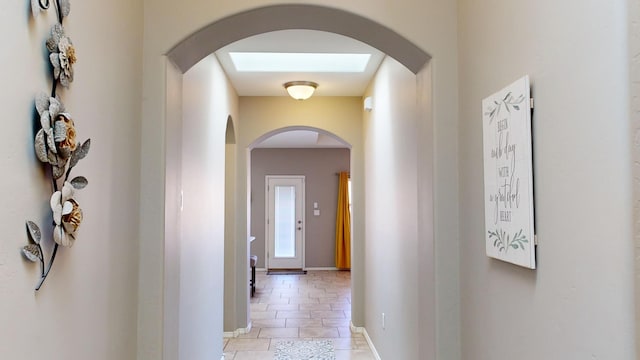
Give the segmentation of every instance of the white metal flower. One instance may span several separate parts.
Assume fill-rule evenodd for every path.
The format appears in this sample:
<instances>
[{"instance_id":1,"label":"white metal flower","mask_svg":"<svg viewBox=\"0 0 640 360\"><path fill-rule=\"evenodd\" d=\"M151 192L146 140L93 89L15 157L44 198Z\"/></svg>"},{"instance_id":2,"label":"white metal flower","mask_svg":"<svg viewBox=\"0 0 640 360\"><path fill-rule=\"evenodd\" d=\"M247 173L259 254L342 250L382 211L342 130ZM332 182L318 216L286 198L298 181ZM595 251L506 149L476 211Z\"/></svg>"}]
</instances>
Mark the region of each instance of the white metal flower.
<instances>
[{"instance_id":1,"label":"white metal flower","mask_svg":"<svg viewBox=\"0 0 640 360\"><path fill-rule=\"evenodd\" d=\"M58 99L51 97L42 92L36 99L36 108L40 118L41 128L36 135L34 144L37 156L40 161L53 165L54 178L61 178L65 171L65 167L70 156L77 147L75 126L70 114L64 112L64 106Z\"/></svg>"},{"instance_id":2,"label":"white metal flower","mask_svg":"<svg viewBox=\"0 0 640 360\"><path fill-rule=\"evenodd\" d=\"M74 186L69 182L65 182L61 191L55 191L51 197L50 203L53 214L53 218L55 225L53 237L55 242L62 246L71 247L74 243L76 239L76 234L82 221L83 215L78 203L73 199L74 191Z\"/></svg>"},{"instance_id":3,"label":"white metal flower","mask_svg":"<svg viewBox=\"0 0 640 360\"><path fill-rule=\"evenodd\" d=\"M50 51L50 61L54 68L54 78L59 80L63 86L68 87L73 80L73 66L77 60L74 47L69 37L65 35L63 27L59 24L55 24L51 29L51 36L46 42L48 50Z\"/></svg>"},{"instance_id":4,"label":"white metal flower","mask_svg":"<svg viewBox=\"0 0 640 360\"><path fill-rule=\"evenodd\" d=\"M36 99L36 108L40 117L41 128L36 135L35 144L36 153L40 161L54 165L57 164L57 151L54 139L54 131L52 121L54 119L64 110L64 107L60 101L43 93L41 93Z\"/></svg>"}]
</instances>

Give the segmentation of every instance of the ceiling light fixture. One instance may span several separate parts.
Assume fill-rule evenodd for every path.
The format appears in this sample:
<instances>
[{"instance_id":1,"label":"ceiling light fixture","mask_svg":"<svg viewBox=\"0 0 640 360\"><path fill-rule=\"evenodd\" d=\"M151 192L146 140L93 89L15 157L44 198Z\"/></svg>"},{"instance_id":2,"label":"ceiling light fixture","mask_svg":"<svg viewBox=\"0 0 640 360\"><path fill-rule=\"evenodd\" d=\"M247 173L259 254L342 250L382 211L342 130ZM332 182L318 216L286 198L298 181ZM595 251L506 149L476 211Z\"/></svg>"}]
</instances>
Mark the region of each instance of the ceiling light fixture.
<instances>
[{"instance_id":1,"label":"ceiling light fixture","mask_svg":"<svg viewBox=\"0 0 640 360\"><path fill-rule=\"evenodd\" d=\"M284 84L284 86L288 93L291 97L297 100L305 100L311 97L318 86L318 84L314 82L308 81L291 81Z\"/></svg>"}]
</instances>

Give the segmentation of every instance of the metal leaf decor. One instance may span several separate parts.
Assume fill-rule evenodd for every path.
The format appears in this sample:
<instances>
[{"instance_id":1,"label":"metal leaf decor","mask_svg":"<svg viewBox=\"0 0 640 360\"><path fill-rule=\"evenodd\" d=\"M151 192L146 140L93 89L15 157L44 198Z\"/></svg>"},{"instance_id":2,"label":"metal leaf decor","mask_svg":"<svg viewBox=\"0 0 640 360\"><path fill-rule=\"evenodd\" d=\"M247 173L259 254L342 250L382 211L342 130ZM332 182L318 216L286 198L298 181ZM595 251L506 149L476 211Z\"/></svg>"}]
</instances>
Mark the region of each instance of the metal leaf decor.
<instances>
[{"instance_id":1,"label":"metal leaf decor","mask_svg":"<svg viewBox=\"0 0 640 360\"><path fill-rule=\"evenodd\" d=\"M88 181L85 177L81 176L78 176L71 180L71 183L74 188L78 190L82 189L88 185Z\"/></svg>"},{"instance_id":2,"label":"metal leaf decor","mask_svg":"<svg viewBox=\"0 0 640 360\"><path fill-rule=\"evenodd\" d=\"M43 238L41 230L34 221L26 221L28 236L33 242L23 247L21 251L27 260L40 263L40 277L35 290L39 290L52 268L59 246L71 247L77 238L77 232L84 215L78 201L74 199L75 191L85 188L89 181L83 176L77 176L69 180L72 170L80 160L87 156L90 146L90 139L81 144L76 142L76 133L75 122L56 93L57 85L69 87L74 77L73 66L77 59L76 50L70 38L65 32L62 22L69 15L71 7L69 0L31 0L31 12L35 18L41 12L49 9L52 2L56 11L57 21L51 28L50 35L44 42L48 54L45 61L51 65L52 88L50 93L41 92L34 98L40 127L34 139L34 148L37 158L51 169L53 193L48 202L51 209L52 218L45 220L52 228L49 236ZM42 242L53 242L53 249L49 255L43 252ZM51 18L46 15L42 22Z\"/></svg>"},{"instance_id":3,"label":"metal leaf decor","mask_svg":"<svg viewBox=\"0 0 640 360\"><path fill-rule=\"evenodd\" d=\"M88 139L80 146L75 150L71 156L70 162L69 163L69 167L72 168L77 164L77 162L87 156L88 153L90 148L91 141L92 140Z\"/></svg>"},{"instance_id":4,"label":"metal leaf decor","mask_svg":"<svg viewBox=\"0 0 640 360\"><path fill-rule=\"evenodd\" d=\"M69 15L70 11L70 4L69 0L59 0L60 11L62 16L62 17L66 17Z\"/></svg>"},{"instance_id":5,"label":"metal leaf decor","mask_svg":"<svg viewBox=\"0 0 640 360\"><path fill-rule=\"evenodd\" d=\"M33 262L37 262L38 261L42 258L42 254L39 247L35 244L31 244L23 247L22 251L26 258L31 261Z\"/></svg>"},{"instance_id":6,"label":"metal leaf decor","mask_svg":"<svg viewBox=\"0 0 640 360\"><path fill-rule=\"evenodd\" d=\"M38 16L40 13L41 9L40 5L39 0L31 0L31 6L32 14L34 18Z\"/></svg>"},{"instance_id":7,"label":"metal leaf decor","mask_svg":"<svg viewBox=\"0 0 640 360\"><path fill-rule=\"evenodd\" d=\"M31 221L27 221L26 225L29 231L30 236L32 240L33 240L35 244L40 244L41 240L41 232L39 227L35 223Z\"/></svg>"}]
</instances>

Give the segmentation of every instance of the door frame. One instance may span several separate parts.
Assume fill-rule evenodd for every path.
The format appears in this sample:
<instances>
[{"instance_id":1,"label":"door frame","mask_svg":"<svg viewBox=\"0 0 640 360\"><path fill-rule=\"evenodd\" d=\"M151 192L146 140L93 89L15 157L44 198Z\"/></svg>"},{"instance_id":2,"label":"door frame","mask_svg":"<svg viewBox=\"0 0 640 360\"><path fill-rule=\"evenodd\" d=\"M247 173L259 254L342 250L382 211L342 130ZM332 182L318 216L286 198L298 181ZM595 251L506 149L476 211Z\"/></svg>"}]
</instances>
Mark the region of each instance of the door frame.
<instances>
[{"instance_id":1,"label":"door frame","mask_svg":"<svg viewBox=\"0 0 640 360\"><path fill-rule=\"evenodd\" d=\"M306 228L306 193L305 189L306 183L306 176L302 175L265 175L265 217L264 221L265 225L265 269L269 271L269 258L268 254L270 245L270 232L268 220L270 212L269 195L269 181L273 179L302 179L301 198L302 203L301 218L303 227L301 237L301 251L302 269L306 270L306 254L305 250Z\"/></svg>"}]
</instances>

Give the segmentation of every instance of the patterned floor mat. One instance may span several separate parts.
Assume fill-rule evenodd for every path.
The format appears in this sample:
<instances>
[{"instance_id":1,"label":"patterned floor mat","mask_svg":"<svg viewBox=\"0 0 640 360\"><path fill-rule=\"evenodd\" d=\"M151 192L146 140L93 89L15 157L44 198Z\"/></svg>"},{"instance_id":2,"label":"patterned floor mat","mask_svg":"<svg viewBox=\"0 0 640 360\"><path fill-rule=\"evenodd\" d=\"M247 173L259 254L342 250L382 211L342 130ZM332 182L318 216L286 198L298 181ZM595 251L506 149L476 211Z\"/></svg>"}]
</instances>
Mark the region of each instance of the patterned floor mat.
<instances>
[{"instance_id":1,"label":"patterned floor mat","mask_svg":"<svg viewBox=\"0 0 640 360\"><path fill-rule=\"evenodd\" d=\"M336 359L332 340L323 340L321 341L281 341L276 343L275 360L334 360Z\"/></svg>"}]
</instances>

